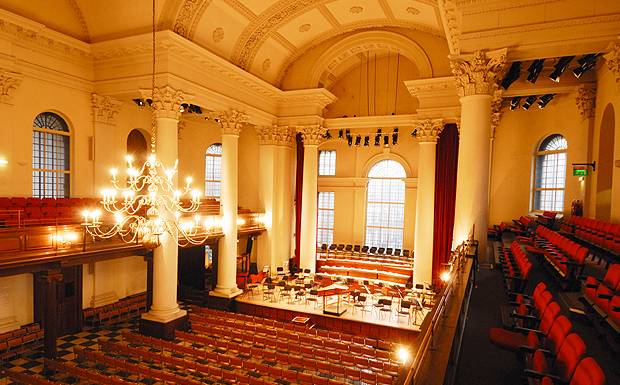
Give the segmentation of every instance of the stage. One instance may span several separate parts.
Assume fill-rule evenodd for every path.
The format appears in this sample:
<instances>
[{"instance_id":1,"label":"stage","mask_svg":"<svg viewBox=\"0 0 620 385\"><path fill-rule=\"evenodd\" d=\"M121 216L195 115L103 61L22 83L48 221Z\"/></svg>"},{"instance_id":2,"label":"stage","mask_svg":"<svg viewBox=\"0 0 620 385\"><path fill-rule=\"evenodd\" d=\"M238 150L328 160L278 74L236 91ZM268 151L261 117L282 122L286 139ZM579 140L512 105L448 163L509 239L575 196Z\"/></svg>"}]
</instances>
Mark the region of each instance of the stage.
<instances>
[{"instance_id":1,"label":"stage","mask_svg":"<svg viewBox=\"0 0 620 385\"><path fill-rule=\"evenodd\" d=\"M340 316L324 313L322 300L320 299L315 303L303 300L295 302L264 300L262 293L253 293L249 291L236 298L236 307L238 312L245 314L271 318L281 321L290 322L296 317L308 318L307 323L323 329L338 331L351 334L409 344L417 337L424 317L430 310L426 308L411 314L411 318L407 315L398 315L396 303L392 312L380 311L371 304L367 306L365 312L343 300L340 306L340 312L344 311Z\"/></svg>"}]
</instances>

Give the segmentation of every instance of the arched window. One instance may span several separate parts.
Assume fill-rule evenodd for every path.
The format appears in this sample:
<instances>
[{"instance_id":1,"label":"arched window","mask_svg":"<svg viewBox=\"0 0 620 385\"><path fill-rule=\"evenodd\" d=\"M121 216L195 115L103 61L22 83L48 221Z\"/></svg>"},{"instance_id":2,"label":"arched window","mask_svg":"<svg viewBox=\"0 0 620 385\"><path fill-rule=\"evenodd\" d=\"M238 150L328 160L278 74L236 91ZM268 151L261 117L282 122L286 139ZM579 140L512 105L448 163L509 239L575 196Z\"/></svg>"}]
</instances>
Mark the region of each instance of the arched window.
<instances>
[{"instance_id":1,"label":"arched window","mask_svg":"<svg viewBox=\"0 0 620 385\"><path fill-rule=\"evenodd\" d=\"M549 136L542 141L535 156L534 184L533 199L533 209L545 211L563 211L564 207L564 193L566 178L567 156L567 140L561 135L555 134Z\"/></svg>"},{"instance_id":2,"label":"arched window","mask_svg":"<svg viewBox=\"0 0 620 385\"><path fill-rule=\"evenodd\" d=\"M221 194L221 166L222 144L217 143L208 147L205 158L205 196L209 198L214 198L219 199Z\"/></svg>"},{"instance_id":3,"label":"arched window","mask_svg":"<svg viewBox=\"0 0 620 385\"><path fill-rule=\"evenodd\" d=\"M68 124L58 115L51 112L43 112L35 117L33 125L33 197L44 198L52 198L69 197L70 189L70 134Z\"/></svg>"},{"instance_id":4,"label":"arched window","mask_svg":"<svg viewBox=\"0 0 620 385\"><path fill-rule=\"evenodd\" d=\"M403 179L407 176L403 166L394 160L382 160L375 164L368 173L369 180L368 185L366 219L366 231L365 244L369 246L398 248L402 248L403 242L404 214L405 184Z\"/></svg>"}]
</instances>

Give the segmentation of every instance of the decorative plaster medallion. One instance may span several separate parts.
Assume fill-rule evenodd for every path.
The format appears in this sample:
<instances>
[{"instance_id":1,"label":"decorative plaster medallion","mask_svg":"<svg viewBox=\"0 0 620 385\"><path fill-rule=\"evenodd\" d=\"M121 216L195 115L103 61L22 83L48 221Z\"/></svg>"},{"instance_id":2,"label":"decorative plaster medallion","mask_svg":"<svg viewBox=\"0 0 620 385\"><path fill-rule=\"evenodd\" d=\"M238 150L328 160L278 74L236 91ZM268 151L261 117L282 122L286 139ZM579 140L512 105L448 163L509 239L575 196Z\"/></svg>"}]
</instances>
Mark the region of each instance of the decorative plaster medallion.
<instances>
[{"instance_id":1,"label":"decorative plaster medallion","mask_svg":"<svg viewBox=\"0 0 620 385\"><path fill-rule=\"evenodd\" d=\"M362 12L364 8L360 6L354 6L349 9L350 14L351 13L354 14L358 14Z\"/></svg>"},{"instance_id":2,"label":"decorative plaster medallion","mask_svg":"<svg viewBox=\"0 0 620 385\"><path fill-rule=\"evenodd\" d=\"M420 12L417 8L413 7L407 7L406 10L409 13L413 15L418 15Z\"/></svg>"},{"instance_id":3,"label":"decorative plaster medallion","mask_svg":"<svg viewBox=\"0 0 620 385\"><path fill-rule=\"evenodd\" d=\"M264 72L268 71L271 65L271 60L268 58L264 60L262 64L262 68Z\"/></svg>"},{"instance_id":4,"label":"decorative plaster medallion","mask_svg":"<svg viewBox=\"0 0 620 385\"><path fill-rule=\"evenodd\" d=\"M212 36L212 38L215 43L218 43L222 41L224 37L224 31L222 27L218 27L213 31Z\"/></svg>"},{"instance_id":5,"label":"decorative plaster medallion","mask_svg":"<svg viewBox=\"0 0 620 385\"><path fill-rule=\"evenodd\" d=\"M311 24L306 23L299 26L299 32L306 32L310 30L311 28Z\"/></svg>"}]
</instances>

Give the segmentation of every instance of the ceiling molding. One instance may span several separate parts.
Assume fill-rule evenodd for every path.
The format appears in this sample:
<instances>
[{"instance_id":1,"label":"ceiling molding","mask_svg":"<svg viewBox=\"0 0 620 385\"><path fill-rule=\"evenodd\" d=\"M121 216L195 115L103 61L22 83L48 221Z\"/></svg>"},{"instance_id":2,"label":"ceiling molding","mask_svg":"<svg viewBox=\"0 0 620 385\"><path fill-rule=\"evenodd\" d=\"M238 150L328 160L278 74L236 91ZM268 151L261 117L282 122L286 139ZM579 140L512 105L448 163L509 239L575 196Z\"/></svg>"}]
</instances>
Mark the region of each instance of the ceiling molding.
<instances>
[{"instance_id":1,"label":"ceiling molding","mask_svg":"<svg viewBox=\"0 0 620 385\"><path fill-rule=\"evenodd\" d=\"M322 4L317 6L317 8L322 15L327 19L334 28L339 28L342 26L334 16L324 4Z\"/></svg>"},{"instance_id":2,"label":"ceiling molding","mask_svg":"<svg viewBox=\"0 0 620 385\"><path fill-rule=\"evenodd\" d=\"M560 84L556 85L540 86L532 85L526 88L524 86L523 88L511 87L503 92L503 98L511 98L517 96L543 95L546 94L564 94L577 92L580 87L594 88L596 83L592 82L590 83L581 83L568 85L564 85Z\"/></svg>"},{"instance_id":3,"label":"ceiling molding","mask_svg":"<svg viewBox=\"0 0 620 385\"><path fill-rule=\"evenodd\" d=\"M77 17L81 28L85 38L84 40L88 42L90 42L91 38L90 35L89 30L82 12L79 6L76 1L77 0L67 0Z\"/></svg>"}]
</instances>

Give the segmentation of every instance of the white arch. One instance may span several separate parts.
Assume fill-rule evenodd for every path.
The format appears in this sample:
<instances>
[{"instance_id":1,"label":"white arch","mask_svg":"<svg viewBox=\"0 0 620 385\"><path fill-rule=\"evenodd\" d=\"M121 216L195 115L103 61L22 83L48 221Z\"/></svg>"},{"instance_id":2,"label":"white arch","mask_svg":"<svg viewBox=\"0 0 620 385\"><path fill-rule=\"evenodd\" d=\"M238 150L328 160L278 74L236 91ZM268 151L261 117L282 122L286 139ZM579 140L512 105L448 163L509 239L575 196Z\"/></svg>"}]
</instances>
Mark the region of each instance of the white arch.
<instances>
[{"instance_id":1,"label":"white arch","mask_svg":"<svg viewBox=\"0 0 620 385\"><path fill-rule=\"evenodd\" d=\"M397 162L404 168L407 178L413 177L412 169L405 159L401 156L397 154L391 153L380 153L370 158L365 164L363 168L361 177L367 177L370 170L373 167L379 162L383 160L393 160Z\"/></svg>"},{"instance_id":2,"label":"white arch","mask_svg":"<svg viewBox=\"0 0 620 385\"><path fill-rule=\"evenodd\" d=\"M424 50L414 41L394 32L380 31L368 31L349 36L331 47L322 54L317 61L311 72L308 88L315 88L319 86L319 82L326 71L331 72L350 57L364 51L380 50L387 50L397 52L409 59L419 70L420 78L432 78L432 69L430 61Z\"/></svg>"}]
</instances>

